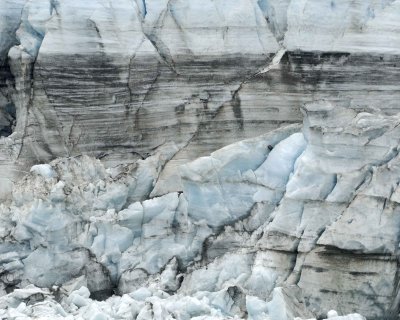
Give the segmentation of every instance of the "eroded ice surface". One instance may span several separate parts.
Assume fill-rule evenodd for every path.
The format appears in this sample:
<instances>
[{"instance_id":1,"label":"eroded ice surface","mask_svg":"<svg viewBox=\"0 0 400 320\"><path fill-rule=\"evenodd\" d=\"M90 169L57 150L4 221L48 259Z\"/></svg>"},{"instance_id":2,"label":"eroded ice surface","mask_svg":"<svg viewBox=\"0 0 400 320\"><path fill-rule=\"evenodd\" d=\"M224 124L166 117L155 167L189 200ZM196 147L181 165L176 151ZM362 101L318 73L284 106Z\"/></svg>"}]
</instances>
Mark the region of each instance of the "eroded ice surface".
<instances>
[{"instance_id":1,"label":"eroded ice surface","mask_svg":"<svg viewBox=\"0 0 400 320\"><path fill-rule=\"evenodd\" d=\"M398 259L399 237L399 105L400 0L235 0L153 0L117 1L101 0L1 0L0 5L0 200L0 288L4 317L54 317L58 314L97 319L137 316L141 318L246 317L257 319L336 317L331 308L340 310L340 314L359 312L370 319L397 318L399 308ZM101 299L117 293L106 302L96 302L87 297ZM305 117L302 130L296 123L301 123L301 108Z\"/></svg>"},{"instance_id":2,"label":"eroded ice surface","mask_svg":"<svg viewBox=\"0 0 400 320\"><path fill-rule=\"evenodd\" d=\"M98 160L87 156L57 159L49 164L36 165L26 177L14 187L12 203L2 203L0 258L4 270L1 276L2 304L12 307L2 311L10 317L19 312L31 316L38 312L98 319L136 316L140 319L218 319L239 318L280 320L295 318L364 319L358 315L350 315L342 318L328 311L333 308L345 313L359 312L373 319L396 313L397 277L397 256L399 233L398 189L400 116L381 115L377 109L359 111L320 101L304 106L304 126L291 125L252 139L241 141L180 167L182 191L151 197L166 163L176 151L176 145L165 146L145 160L108 169ZM15 296L28 288L44 292L31 294L41 301L29 303Z\"/></svg>"}]
</instances>

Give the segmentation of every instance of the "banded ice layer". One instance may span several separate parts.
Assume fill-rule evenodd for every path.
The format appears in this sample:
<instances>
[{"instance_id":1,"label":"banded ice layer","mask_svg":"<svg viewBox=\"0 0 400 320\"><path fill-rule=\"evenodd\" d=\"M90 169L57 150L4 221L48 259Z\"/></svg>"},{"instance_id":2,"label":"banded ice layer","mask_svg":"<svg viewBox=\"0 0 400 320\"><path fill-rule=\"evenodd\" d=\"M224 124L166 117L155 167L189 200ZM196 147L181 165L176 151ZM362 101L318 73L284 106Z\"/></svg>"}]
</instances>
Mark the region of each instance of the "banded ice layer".
<instances>
[{"instance_id":1,"label":"banded ice layer","mask_svg":"<svg viewBox=\"0 0 400 320\"><path fill-rule=\"evenodd\" d=\"M0 4L0 138L0 168L0 198L8 198L13 182L19 180L33 164L49 162L56 158L87 154L101 159L106 166L135 161L139 158L145 158L161 145L174 142L179 149L162 173L164 183L153 194L182 190L174 174L176 167L237 141L254 137L277 128L301 121L300 105L326 97L339 105L356 108L379 107L385 115L397 113L400 94L396 84L400 81L398 69L400 49L399 0L267 0L134 0L2 0Z\"/></svg>"},{"instance_id":2,"label":"banded ice layer","mask_svg":"<svg viewBox=\"0 0 400 320\"><path fill-rule=\"evenodd\" d=\"M400 230L399 184L400 162L398 151L400 136L400 115L385 116L377 109L357 111L322 101L304 106L304 124L287 126L258 137L233 144L178 168L176 173L181 176L183 190L155 197L150 196L159 183L161 169L176 151L176 146L170 145L144 160L106 170L100 161L86 156L58 159L48 164L34 165L27 176L14 187L12 203L1 204L0 257L3 269L0 279L6 305L13 307L4 311L7 316L20 312L30 316L43 311L89 318L98 313L99 319L137 316L141 319L188 319L199 317L266 319L321 318L335 314L327 312L332 308L344 313L360 312L370 319L396 318L399 305L397 267ZM15 288L27 288L40 291L39 301L12 297L25 292ZM90 299L104 299L116 293L120 294L100 303ZM339 319L363 319L357 315Z\"/></svg>"}]
</instances>

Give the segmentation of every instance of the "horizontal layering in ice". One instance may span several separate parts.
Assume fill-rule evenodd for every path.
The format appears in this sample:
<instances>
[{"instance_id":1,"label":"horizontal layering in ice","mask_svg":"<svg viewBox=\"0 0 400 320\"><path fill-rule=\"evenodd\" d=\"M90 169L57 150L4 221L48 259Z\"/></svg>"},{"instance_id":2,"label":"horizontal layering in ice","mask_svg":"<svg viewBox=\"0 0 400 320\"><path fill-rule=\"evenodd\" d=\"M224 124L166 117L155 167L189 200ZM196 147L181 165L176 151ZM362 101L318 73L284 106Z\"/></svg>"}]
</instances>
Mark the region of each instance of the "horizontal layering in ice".
<instances>
[{"instance_id":1,"label":"horizontal layering in ice","mask_svg":"<svg viewBox=\"0 0 400 320\"><path fill-rule=\"evenodd\" d=\"M9 197L13 184L34 164L49 162L53 159L87 154L101 158L106 165L126 163L146 156L165 142L175 142L179 150L163 173L163 178L153 194L162 196L162 191L179 191L177 167L229 144L259 135L284 125L301 122L300 105L318 99L331 99L340 105L349 105L356 108L378 105L386 115L397 111L400 92L395 84L399 83L400 37L399 0L234 0L117 0L2 0L0 6L0 199Z\"/></svg>"}]
</instances>

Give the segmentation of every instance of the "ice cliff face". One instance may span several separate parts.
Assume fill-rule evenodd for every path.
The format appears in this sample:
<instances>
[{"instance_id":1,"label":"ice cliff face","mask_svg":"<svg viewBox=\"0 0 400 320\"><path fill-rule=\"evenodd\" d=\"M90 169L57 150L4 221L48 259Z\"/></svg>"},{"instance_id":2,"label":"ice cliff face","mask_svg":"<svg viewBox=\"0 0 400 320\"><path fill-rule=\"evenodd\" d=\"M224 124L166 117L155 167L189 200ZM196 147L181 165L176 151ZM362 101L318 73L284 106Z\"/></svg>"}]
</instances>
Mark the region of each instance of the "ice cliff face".
<instances>
[{"instance_id":1,"label":"ice cliff face","mask_svg":"<svg viewBox=\"0 0 400 320\"><path fill-rule=\"evenodd\" d=\"M354 1L341 0L325 1L310 0L292 1L239 0L234 2L221 0L193 1L176 0L138 1L114 1L92 0L82 1L50 0L3 0L0 7L1 21L0 63L1 67L0 88L1 135L11 137L0 142L4 151L0 159L2 178L1 194L9 193L12 185L30 165L50 161L57 157L74 156L83 153L102 158L107 165L145 157L163 143L174 141L179 150L162 174L166 182L162 186L165 191L180 191L180 187L171 175L175 167L236 141L256 136L281 126L301 121L300 105L317 99L330 98L340 105L356 107L379 106L384 113L392 114L397 107L398 91L394 84L398 82L399 26L397 15L399 1L380 0Z\"/></svg>"},{"instance_id":2,"label":"ice cliff face","mask_svg":"<svg viewBox=\"0 0 400 320\"><path fill-rule=\"evenodd\" d=\"M375 110L356 111L321 101L303 107L305 118L303 128L297 125L287 126L258 137L236 143L182 166L176 173L181 175L183 190L147 200L158 185L161 169L175 152L172 146L134 164L105 169L99 160L85 156L59 159L47 164L33 166L30 174L14 187L12 204L1 206L2 229L1 260L3 264L1 283L4 294L20 287L39 292L46 307L59 314L101 314L103 318L129 317L164 319L170 318L189 319L196 316L235 317L283 319L322 317L332 308L347 312L361 312L371 319L396 318L398 311L398 253L400 229L399 192L399 164L400 116L384 116ZM26 293L19 290L4 297L3 303L12 300L17 311L28 316L36 313L22 298L12 298ZM100 304L87 299L107 297L114 293L123 294ZM62 296L61 306L51 295ZM46 293L30 285L53 290Z\"/></svg>"},{"instance_id":3,"label":"ice cliff face","mask_svg":"<svg viewBox=\"0 0 400 320\"><path fill-rule=\"evenodd\" d=\"M397 319L399 311L398 255L400 222L398 206L400 202L398 68L400 49L399 0L346 1L288 0L211 0L203 1L165 0L143 1L3 0L0 4L0 258L0 318L28 317L109 319L214 319L241 318L282 320L294 318L362 319L358 314L340 318L331 308L342 314L358 312L372 319Z\"/></svg>"}]
</instances>

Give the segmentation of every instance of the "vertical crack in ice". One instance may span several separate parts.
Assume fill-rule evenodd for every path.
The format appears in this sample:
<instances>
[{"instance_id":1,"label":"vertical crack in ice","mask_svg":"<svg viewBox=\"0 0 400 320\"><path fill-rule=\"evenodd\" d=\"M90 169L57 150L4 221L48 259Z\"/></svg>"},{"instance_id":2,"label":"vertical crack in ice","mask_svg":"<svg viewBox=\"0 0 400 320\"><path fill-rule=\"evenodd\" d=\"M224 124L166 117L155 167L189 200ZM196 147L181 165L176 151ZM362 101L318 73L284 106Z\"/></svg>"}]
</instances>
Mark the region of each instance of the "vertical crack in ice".
<instances>
[{"instance_id":1,"label":"vertical crack in ice","mask_svg":"<svg viewBox=\"0 0 400 320\"><path fill-rule=\"evenodd\" d=\"M167 45L157 36L157 31L162 29L165 20L170 7L170 0L169 0L167 4L165 9L161 11L161 12L153 26L152 26L150 31L145 30L142 21L142 31L145 36L151 43L162 60L176 75L179 75L175 67L175 63Z\"/></svg>"},{"instance_id":2,"label":"vertical crack in ice","mask_svg":"<svg viewBox=\"0 0 400 320\"><path fill-rule=\"evenodd\" d=\"M135 121L138 121L140 112L147 100L150 94L154 88L161 74L161 69L159 64L158 63L157 68L158 70L156 75L150 84L149 88L147 89L139 106L135 113Z\"/></svg>"},{"instance_id":3,"label":"vertical crack in ice","mask_svg":"<svg viewBox=\"0 0 400 320\"><path fill-rule=\"evenodd\" d=\"M100 53L104 55L104 48L105 50L104 44L100 30L95 20L91 18L88 18L87 20L93 28L95 31L98 39L97 44L99 45L100 49Z\"/></svg>"},{"instance_id":4,"label":"vertical crack in ice","mask_svg":"<svg viewBox=\"0 0 400 320\"><path fill-rule=\"evenodd\" d=\"M26 80L29 80L29 89L30 91L29 98L26 102L26 97L19 97L20 99L21 107L27 110L20 110L17 115L17 122L19 113L24 112L25 114L23 118L24 123L21 135L21 142L19 146L19 150L15 159L19 159L25 146L25 141L27 134L27 130L29 119L30 109L34 96L34 88L33 83L36 64L45 35L45 31L44 33L34 28L29 21L24 19L24 10L30 5L30 1L26 2L21 11L21 18L17 33L21 28L22 32L30 32L35 40L29 43L30 47L24 47L19 38L20 45L15 47L19 52L21 61L17 62L19 70L17 71L22 73L20 81L25 82L22 91L26 90L25 86ZM49 0L50 9L49 7L50 19L53 17L53 10L58 15L57 7L58 5L58 0ZM30 60L26 66L24 61L22 61L22 52L25 52L30 58ZM29 71L29 76L24 72L27 70ZM14 73L13 76L17 79L16 75Z\"/></svg>"},{"instance_id":5,"label":"vertical crack in ice","mask_svg":"<svg viewBox=\"0 0 400 320\"><path fill-rule=\"evenodd\" d=\"M143 18L145 18L147 14L147 9L146 0L142 0L143 8Z\"/></svg>"},{"instance_id":6,"label":"vertical crack in ice","mask_svg":"<svg viewBox=\"0 0 400 320\"><path fill-rule=\"evenodd\" d=\"M135 59L136 53L135 53L130 57L128 67L127 83L127 86L129 97L128 103L125 106L125 108L128 112L131 108L131 105L133 101L133 93L132 88L130 83L131 79L132 67L133 60Z\"/></svg>"},{"instance_id":7,"label":"vertical crack in ice","mask_svg":"<svg viewBox=\"0 0 400 320\"><path fill-rule=\"evenodd\" d=\"M127 83L127 88L129 95L129 100L127 104L128 105L125 105L126 110L128 111L132 108L131 107L133 100L133 96L134 94L131 86L132 68L133 63L139 49L140 49L144 42L146 38L144 35L143 37L135 49L129 60L128 68ZM137 109L136 113L138 111ZM147 91L146 94L147 96Z\"/></svg>"},{"instance_id":8,"label":"vertical crack in ice","mask_svg":"<svg viewBox=\"0 0 400 320\"><path fill-rule=\"evenodd\" d=\"M186 47L185 49L187 50L189 55L194 55L188 44L187 35L187 33L185 29L183 28L182 27L177 18L174 10L171 5L171 1L169 1L167 5L168 11L167 11L170 15L181 34Z\"/></svg>"},{"instance_id":9,"label":"vertical crack in ice","mask_svg":"<svg viewBox=\"0 0 400 320\"><path fill-rule=\"evenodd\" d=\"M175 67L175 63L169 51L168 47L164 44L162 40L160 39L154 34L153 33L149 34L145 33L146 36L155 49L158 54L161 58L164 63L177 75L179 75Z\"/></svg>"},{"instance_id":10,"label":"vertical crack in ice","mask_svg":"<svg viewBox=\"0 0 400 320\"><path fill-rule=\"evenodd\" d=\"M260 68L260 70L252 74L243 80L232 93L231 103L235 103L238 99L241 100L238 97L239 93L242 89L244 85L254 78L258 76L266 73L270 71L271 70L278 68L281 61L283 57L287 51L284 47L280 47L282 48L276 52L272 59L270 63L267 64L267 66Z\"/></svg>"},{"instance_id":11,"label":"vertical crack in ice","mask_svg":"<svg viewBox=\"0 0 400 320\"><path fill-rule=\"evenodd\" d=\"M282 44L284 41L285 37L288 27L288 9L291 3L291 0L280 0L276 2L268 0L257 0L257 4L263 15L268 27L270 31L276 39L277 43ZM279 10L284 9L284 16L283 20L279 20L279 13L282 14ZM277 11L274 5L278 5L278 12ZM280 9L279 7L282 6Z\"/></svg>"},{"instance_id":12,"label":"vertical crack in ice","mask_svg":"<svg viewBox=\"0 0 400 320\"><path fill-rule=\"evenodd\" d=\"M25 112L25 116L23 118L24 122L25 122L23 126L23 131L21 134L21 142L19 146L19 150L16 157L17 161L19 159L21 155L25 145L25 139L27 135L28 126L29 120L30 109L32 101L33 101L34 91L32 84L30 84L29 93L29 98L27 102L25 102L22 98L22 108L26 108ZM30 74L31 75L27 76L24 74L21 76L26 77L30 77L27 79L33 79L33 74L34 62L30 62L29 69ZM22 62L20 66L22 70ZM24 87L22 90L25 90L25 84ZM17 122L18 120L18 113L17 115Z\"/></svg>"},{"instance_id":13,"label":"vertical crack in ice","mask_svg":"<svg viewBox=\"0 0 400 320\"><path fill-rule=\"evenodd\" d=\"M58 10L59 4L58 0L50 0L50 15L53 15L53 11L54 12L57 14L55 15L59 15Z\"/></svg>"},{"instance_id":14,"label":"vertical crack in ice","mask_svg":"<svg viewBox=\"0 0 400 320\"><path fill-rule=\"evenodd\" d=\"M204 128L206 128L208 123L212 120L216 118L220 113L226 104L226 102L225 102L220 105L214 110L212 111L208 111L208 109L203 109L201 113L201 116L197 124L197 127L194 131L182 146L176 155L177 155L190 145L197 138ZM170 159L173 160L175 156L174 157Z\"/></svg>"}]
</instances>

